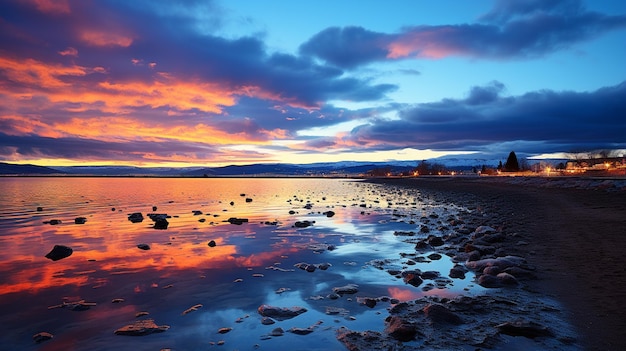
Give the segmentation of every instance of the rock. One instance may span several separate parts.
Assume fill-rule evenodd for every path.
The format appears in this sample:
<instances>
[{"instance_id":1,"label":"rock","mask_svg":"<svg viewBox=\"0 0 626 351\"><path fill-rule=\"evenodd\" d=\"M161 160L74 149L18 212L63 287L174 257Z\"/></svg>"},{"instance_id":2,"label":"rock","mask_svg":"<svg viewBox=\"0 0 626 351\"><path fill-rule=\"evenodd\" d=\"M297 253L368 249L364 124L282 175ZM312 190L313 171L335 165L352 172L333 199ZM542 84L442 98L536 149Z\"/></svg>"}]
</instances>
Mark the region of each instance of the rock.
<instances>
[{"instance_id":1,"label":"rock","mask_svg":"<svg viewBox=\"0 0 626 351\"><path fill-rule=\"evenodd\" d=\"M158 218L154 221L154 225L153 228L159 230L164 230L168 228L169 222L164 218Z\"/></svg>"},{"instance_id":2,"label":"rock","mask_svg":"<svg viewBox=\"0 0 626 351\"><path fill-rule=\"evenodd\" d=\"M335 287L333 288L333 292L340 295L347 294L354 294L358 292L358 285L354 284L347 284L347 285L339 287Z\"/></svg>"},{"instance_id":3,"label":"rock","mask_svg":"<svg viewBox=\"0 0 626 351\"><path fill-rule=\"evenodd\" d=\"M208 242L208 246L210 247L214 247L216 246L216 242L213 240L212 240Z\"/></svg>"},{"instance_id":4,"label":"rock","mask_svg":"<svg viewBox=\"0 0 626 351\"><path fill-rule=\"evenodd\" d=\"M499 267L495 266L488 266L484 268L482 273L484 274L491 275L496 275L501 272L501 269Z\"/></svg>"},{"instance_id":5,"label":"rock","mask_svg":"<svg viewBox=\"0 0 626 351\"><path fill-rule=\"evenodd\" d=\"M523 258L515 256L507 256L503 257L493 258L471 261L466 263L467 268L477 271L483 271L485 267L489 266L493 266L498 267L502 270L510 267L519 266L525 263L525 261Z\"/></svg>"},{"instance_id":6,"label":"rock","mask_svg":"<svg viewBox=\"0 0 626 351\"><path fill-rule=\"evenodd\" d=\"M84 217L76 217L74 221L76 225L77 224L86 224L84 223L88 220Z\"/></svg>"},{"instance_id":7,"label":"rock","mask_svg":"<svg viewBox=\"0 0 626 351\"><path fill-rule=\"evenodd\" d=\"M307 312L307 309L302 307L277 307L264 304L258 307L258 313L265 317L269 317L278 320L284 320L292 318L297 316L303 313Z\"/></svg>"},{"instance_id":8,"label":"rock","mask_svg":"<svg viewBox=\"0 0 626 351\"><path fill-rule=\"evenodd\" d=\"M42 212L43 211L43 207L37 207L36 211L38 212Z\"/></svg>"},{"instance_id":9,"label":"rock","mask_svg":"<svg viewBox=\"0 0 626 351\"><path fill-rule=\"evenodd\" d=\"M134 213L132 213L128 216L128 220L132 222L133 223L139 223L143 221L144 219L142 213L138 212Z\"/></svg>"},{"instance_id":10,"label":"rock","mask_svg":"<svg viewBox=\"0 0 626 351\"><path fill-rule=\"evenodd\" d=\"M73 249L67 246L61 245L55 245L51 251L47 254L46 253L45 257L53 261L57 261L64 258L68 257L73 253Z\"/></svg>"},{"instance_id":11,"label":"rock","mask_svg":"<svg viewBox=\"0 0 626 351\"><path fill-rule=\"evenodd\" d=\"M390 316L384 321L388 324L385 329L385 333L386 333L395 339L404 342L410 341L414 339L417 334L417 329L415 325L397 316Z\"/></svg>"},{"instance_id":12,"label":"rock","mask_svg":"<svg viewBox=\"0 0 626 351\"><path fill-rule=\"evenodd\" d=\"M142 336L154 333L158 333L166 331L170 328L168 325L160 325L155 324L154 320L150 319L143 320L138 320L131 324L122 327L113 332L117 335L138 336Z\"/></svg>"},{"instance_id":13,"label":"rock","mask_svg":"<svg viewBox=\"0 0 626 351\"><path fill-rule=\"evenodd\" d=\"M142 250L150 250L150 246L148 244L142 243L143 244L138 244L137 247Z\"/></svg>"},{"instance_id":14,"label":"rock","mask_svg":"<svg viewBox=\"0 0 626 351\"><path fill-rule=\"evenodd\" d=\"M278 327L271 331L269 335L275 337L284 335L284 330L282 328Z\"/></svg>"},{"instance_id":15,"label":"rock","mask_svg":"<svg viewBox=\"0 0 626 351\"><path fill-rule=\"evenodd\" d=\"M463 323L462 319L457 315L452 312L447 308L442 305L438 304L433 304L431 303L424 307L423 310L427 318L429 318L433 323L442 324L449 324L458 325Z\"/></svg>"},{"instance_id":16,"label":"rock","mask_svg":"<svg viewBox=\"0 0 626 351\"><path fill-rule=\"evenodd\" d=\"M228 222L235 225L241 225L248 222L248 219L244 218L238 218L232 217L227 220L227 222Z\"/></svg>"},{"instance_id":17,"label":"rock","mask_svg":"<svg viewBox=\"0 0 626 351\"><path fill-rule=\"evenodd\" d=\"M194 216L202 215L203 213L202 211L198 210L193 210L192 212Z\"/></svg>"},{"instance_id":18,"label":"rock","mask_svg":"<svg viewBox=\"0 0 626 351\"><path fill-rule=\"evenodd\" d=\"M394 231L394 235L397 236L414 236L416 233L412 231Z\"/></svg>"},{"instance_id":19,"label":"rock","mask_svg":"<svg viewBox=\"0 0 626 351\"><path fill-rule=\"evenodd\" d=\"M326 270L332 266L330 263L321 263L317 265L318 268L322 270Z\"/></svg>"},{"instance_id":20,"label":"rock","mask_svg":"<svg viewBox=\"0 0 626 351\"><path fill-rule=\"evenodd\" d=\"M345 346L347 350L352 351L382 350L393 350L393 349L382 334L376 331L367 330L363 332L351 331L344 327L342 327L337 330L337 340L341 342Z\"/></svg>"},{"instance_id":21,"label":"rock","mask_svg":"<svg viewBox=\"0 0 626 351\"><path fill-rule=\"evenodd\" d=\"M276 323L274 320L268 317L264 317L261 319L261 323L264 325L270 325Z\"/></svg>"},{"instance_id":22,"label":"rock","mask_svg":"<svg viewBox=\"0 0 626 351\"><path fill-rule=\"evenodd\" d=\"M503 285L510 286L514 286L518 285L518 282L516 278L512 275L508 273L503 272L498 274L497 273L496 277L500 282Z\"/></svg>"},{"instance_id":23,"label":"rock","mask_svg":"<svg viewBox=\"0 0 626 351\"><path fill-rule=\"evenodd\" d=\"M152 206L152 210L153 212L157 211L157 206Z\"/></svg>"},{"instance_id":24,"label":"rock","mask_svg":"<svg viewBox=\"0 0 626 351\"><path fill-rule=\"evenodd\" d=\"M442 257L442 255L437 253L433 253L427 256L430 260L440 260Z\"/></svg>"},{"instance_id":25,"label":"rock","mask_svg":"<svg viewBox=\"0 0 626 351\"><path fill-rule=\"evenodd\" d=\"M233 329L229 327L222 327L224 328L220 328L218 331L219 334L225 334L231 331Z\"/></svg>"},{"instance_id":26,"label":"rock","mask_svg":"<svg viewBox=\"0 0 626 351\"><path fill-rule=\"evenodd\" d=\"M486 288L496 288L501 287L501 283L496 276L484 274L485 275L481 275L478 279L478 284Z\"/></svg>"},{"instance_id":27,"label":"rock","mask_svg":"<svg viewBox=\"0 0 626 351\"><path fill-rule=\"evenodd\" d=\"M430 236L427 241L429 245L435 247L444 245L444 242L442 238L437 236Z\"/></svg>"},{"instance_id":28,"label":"rock","mask_svg":"<svg viewBox=\"0 0 626 351\"><path fill-rule=\"evenodd\" d=\"M357 300L357 302L371 308L375 307L377 303L377 300L373 298L367 297L358 297Z\"/></svg>"},{"instance_id":29,"label":"rock","mask_svg":"<svg viewBox=\"0 0 626 351\"><path fill-rule=\"evenodd\" d=\"M32 337L35 342L39 344L40 343L49 340L53 338L53 336L51 333L45 332L41 332L36 334Z\"/></svg>"},{"instance_id":30,"label":"rock","mask_svg":"<svg viewBox=\"0 0 626 351\"><path fill-rule=\"evenodd\" d=\"M310 327L308 328L301 328L293 327L288 330L288 331L294 334L299 335L306 335L311 333L315 330L314 329Z\"/></svg>"},{"instance_id":31,"label":"rock","mask_svg":"<svg viewBox=\"0 0 626 351\"><path fill-rule=\"evenodd\" d=\"M441 274L437 271L424 271L426 272L422 272L420 275L421 278L427 280L432 280L438 278L440 275Z\"/></svg>"},{"instance_id":32,"label":"rock","mask_svg":"<svg viewBox=\"0 0 626 351\"><path fill-rule=\"evenodd\" d=\"M451 278L465 279L466 268L464 266L457 264L456 263L454 267L450 269L449 276Z\"/></svg>"},{"instance_id":33,"label":"rock","mask_svg":"<svg viewBox=\"0 0 626 351\"><path fill-rule=\"evenodd\" d=\"M553 332L546 327L535 322L518 320L519 321L507 322L503 323L496 326L500 333L513 336L521 336L529 338L533 338L546 336L554 336Z\"/></svg>"},{"instance_id":34,"label":"rock","mask_svg":"<svg viewBox=\"0 0 626 351\"><path fill-rule=\"evenodd\" d=\"M420 276L418 272L414 271L410 272L402 272L403 281L407 284L413 285L413 286L417 287L423 283L423 281Z\"/></svg>"},{"instance_id":35,"label":"rock","mask_svg":"<svg viewBox=\"0 0 626 351\"><path fill-rule=\"evenodd\" d=\"M253 199L251 198L246 198L245 201L247 203L249 203L253 201Z\"/></svg>"},{"instance_id":36,"label":"rock","mask_svg":"<svg viewBox=\"0 0 626 351\"><path fill-rule=\"evenodd\" d=\"M171 217L166 214L158 213L151 213L146 215L152 220L156 222L157 220L162 219L166 219Z\"/></svg>"},{"instance_id":37,"label":"rock","mask_svg":"<svg viewBox=\"0 0 626 351\"><path fill-rule=\"evenodd\" d=\"M298 228L305 228L310 226L313 225L313 222L306 220L304 221L296 221L294 224L295 227Z\"/></svg>"},{"instance_id":38,"label":"rock","mask_svg":"<svg viewBox=\"0 0 626 351\"><path fill-rule=\"evenodd\" d=\"M122 298L116 298L112 300L112 303L120 303L126 301Z\"/></svg>"},{"instance_id":39,"label":"rock","mask_svg":"<svg viewBox=\"0 0 626 351\"><path fill-rule=\"evenodd\" d=\"M49 221L45 221L42 223L52 225L57 225L62 223L62 221L57 219L53 219Z\"/></svg>"},{"instance_id":40,"label":"rock","mask_svg":"<svg viewBox=\"0 0 626 351\"><path fill-rule=\"evenodd\" d=\"M333 211L327 211L323 213L325 216L329 218L334 216L335 214L335 212Z\"/></svg>"}]
</instances>

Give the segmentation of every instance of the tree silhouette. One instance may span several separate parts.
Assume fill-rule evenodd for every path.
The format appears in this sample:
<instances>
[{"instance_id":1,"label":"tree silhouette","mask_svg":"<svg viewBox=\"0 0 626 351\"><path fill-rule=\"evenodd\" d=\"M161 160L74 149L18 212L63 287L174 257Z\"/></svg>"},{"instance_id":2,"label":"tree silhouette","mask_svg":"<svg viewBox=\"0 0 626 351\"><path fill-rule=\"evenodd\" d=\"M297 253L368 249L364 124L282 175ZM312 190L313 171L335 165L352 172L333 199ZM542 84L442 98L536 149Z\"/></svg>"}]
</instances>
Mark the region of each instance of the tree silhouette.
<instances>
[{"instance_id":1,"label":"tree silhouette","mask_svg":"<svg viewBox=\"0 0 626 351\"><path fill-rule=\"evenodd\" d=\"M504 171L511 172L516 172L520 170L520 169L517 157L514 151L511 151L504 166Z\"/></svg>"}]
</instances>

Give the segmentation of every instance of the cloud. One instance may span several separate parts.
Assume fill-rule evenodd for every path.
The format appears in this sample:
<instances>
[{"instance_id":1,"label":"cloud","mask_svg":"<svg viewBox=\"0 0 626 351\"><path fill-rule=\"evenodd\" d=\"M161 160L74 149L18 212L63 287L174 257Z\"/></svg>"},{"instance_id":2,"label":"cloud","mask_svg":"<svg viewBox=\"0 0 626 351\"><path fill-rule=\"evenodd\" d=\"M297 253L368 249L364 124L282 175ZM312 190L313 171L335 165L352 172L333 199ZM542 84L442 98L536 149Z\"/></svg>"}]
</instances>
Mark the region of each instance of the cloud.
<instances>
[{"instance_id":1,"label":"cloud","mask_svg":"<svg viewBox=\"0 0 626 351\"><path fill-rule=\"evenodd\" d=\"M315 56L335 65L344 68L353 68L374 61L385 59L389 55L388 46L392 36L367 30L361 27L352 26L343 28L335 27L328 28L317 34L299 47L302 54Z\"/></svg>"},{"instance_id":2,"label":"cloud","mask_svg":"<svg viewBox=\"0 0 626 351\"><path fill-rule=\"evenodd\" d=\"M574 45L612 30L626 28L626 15L611 16L585 10L579 1L561 0L516 2L503 0L496 3L493 10L481 17L483 22L468 24L456 24L431 26L427 25L407 27L398 33L379 33L367 30L362 27L328 28L315 35L300 47L300 52L320 59L330 64L346 69L352 69L372 62L413 58L424 59L438 59L453 56L461 56L485 59L524 59L537 57L568 48Z\"/></svg>"},{"instance_id":3,"label":"cloud","mask_svg":"<svg viewBox=\"0 0 626 351\"><path fill-rule=\"evenodd\" d=\"M252 151L236 151L223 149L216 145L175 140L164 140L104 141L87 138L59 137L54 138L35 135L23 136L16 136L0 133L0 158L4 160L34 160L49 159L58 160L62 159L79 160L83 162L107 162L114 161L118 164L128 162L136 165L140 164L164 162L171 163L195 163L202 164L214 162L221 162L232 159L239 161L253 162L266 159L272 156Z\"/></svg>"},{"instance_id":4,"label":"cloud","mask_svg":"<svg viewBox=\"0 0 626 351\"><path fill-rule=\"evenodd\" d=\"M471 150L486 149L493 145L508 142L535 142L535 147L545 149L547 145L557 145L560 151L576 148L582 145L606 148L623 148L626 144L626 123L622 120L626 112L626 82L591 92L557 92L548 90L532 92L520 96L510 97L500 95L504 88L501 83L495 82L485 87L473 87L465 100L445 99L439 102L419 104L402 110L398 120L378 120L354 129L349 137L353 143L369 148L390 149L399 147L428 148L438 150Z\"/></svg>"}]
</instances>

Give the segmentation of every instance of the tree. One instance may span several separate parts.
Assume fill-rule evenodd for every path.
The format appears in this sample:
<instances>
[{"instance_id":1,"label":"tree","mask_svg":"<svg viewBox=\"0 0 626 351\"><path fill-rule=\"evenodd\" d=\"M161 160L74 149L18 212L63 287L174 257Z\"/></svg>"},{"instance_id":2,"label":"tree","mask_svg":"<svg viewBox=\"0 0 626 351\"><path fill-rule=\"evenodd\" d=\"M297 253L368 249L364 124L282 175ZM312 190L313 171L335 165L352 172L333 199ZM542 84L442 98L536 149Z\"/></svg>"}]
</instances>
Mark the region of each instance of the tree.
<instances>
[{"instance_id":1,"label":"tree","mask_svg":"<svg viewBox=\"0 0 626 351\"><path fill-rule=\"evenodd\" d=\"M511 151L504 166L504 171L511 172L516 172L520 170L520 169L517 157L514 151Z\"/></svg>"}]
</instances>

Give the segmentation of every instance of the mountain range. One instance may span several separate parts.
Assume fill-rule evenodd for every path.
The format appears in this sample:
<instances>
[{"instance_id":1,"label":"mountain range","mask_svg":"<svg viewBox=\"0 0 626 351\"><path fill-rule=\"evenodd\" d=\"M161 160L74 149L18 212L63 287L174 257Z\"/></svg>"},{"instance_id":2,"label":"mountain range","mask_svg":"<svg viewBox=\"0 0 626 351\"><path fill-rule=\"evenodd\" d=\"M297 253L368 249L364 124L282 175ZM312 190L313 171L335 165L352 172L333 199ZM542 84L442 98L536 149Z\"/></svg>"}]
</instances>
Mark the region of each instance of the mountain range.
<instances>
[{"instance_id":1,"label":"mountain range","mask_svg":"<svg viewBox=\"0 0 626 351\"><path fill-rule=\"evenodd\" d=\"M277 163L265 164L233 165L217 167L145 167L123 166L46 166L15 164L0 162L0 175L29 176L115 176L122 177L126 176L141 177L192 177L267 176L353 176L366 174L373 171L384 171L393 173L410 172L423 162L432 165L440 165L444 168L451 171L470 171L474 169L479 169L484 165L494 169L502 159L498 158L480 158L474 155L455 156L451 155L426 160L369 162L351 161L317 163L307 164L297 164ZM556 164L565 160L544 160ZM528 160L532 163L540 161Z\"/></svg>"},{"instance_id":2,"label":"mountain range","mask_svg":"<svg viewBox=\"0 0 626 351\"><path fill-rule=\"evenodd\" d=\"M354 161L336 162L305 164L286 164L282 163L264 164L236 165L217 167L144 167L122 166L45 166L13 164L0 162L0 175L31 175L102 176L140 176L175 177L212 177L235 176L349 176L364 174L374 170L383 170L396 173L413 171L421 161L358 162ZM451 170L467 170L484 165L492 167L498 164L499 160L474 159L462 158L428 159L427 162L431 164L441 164Z\"/></svg>"}]
</instances>

